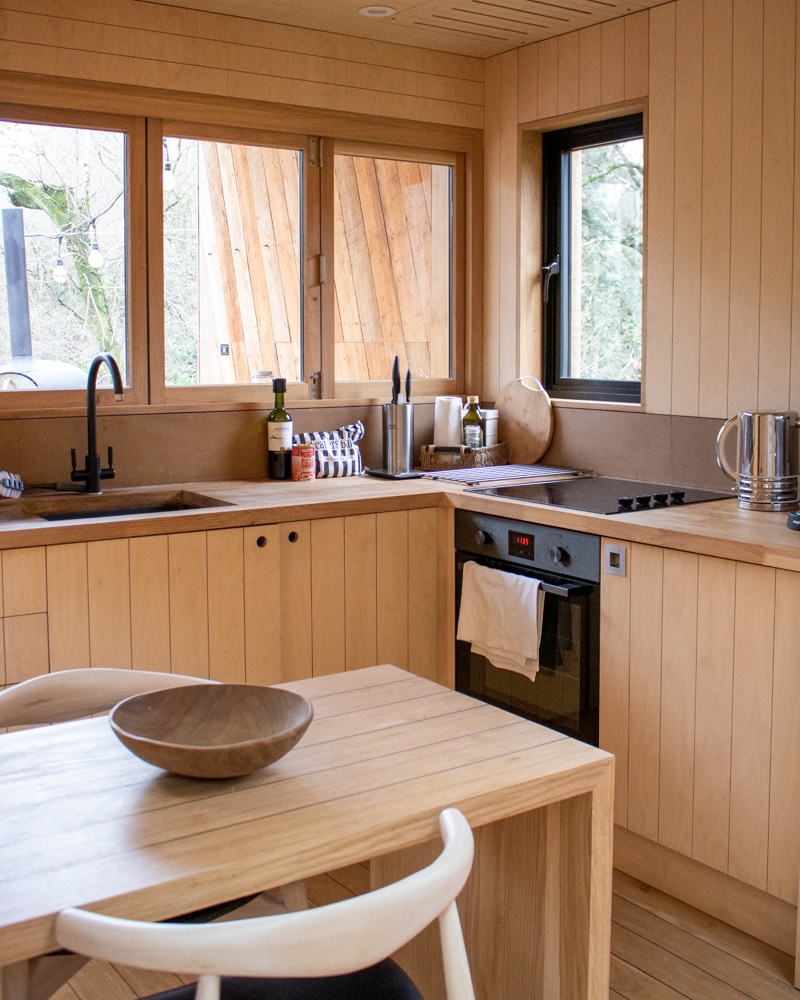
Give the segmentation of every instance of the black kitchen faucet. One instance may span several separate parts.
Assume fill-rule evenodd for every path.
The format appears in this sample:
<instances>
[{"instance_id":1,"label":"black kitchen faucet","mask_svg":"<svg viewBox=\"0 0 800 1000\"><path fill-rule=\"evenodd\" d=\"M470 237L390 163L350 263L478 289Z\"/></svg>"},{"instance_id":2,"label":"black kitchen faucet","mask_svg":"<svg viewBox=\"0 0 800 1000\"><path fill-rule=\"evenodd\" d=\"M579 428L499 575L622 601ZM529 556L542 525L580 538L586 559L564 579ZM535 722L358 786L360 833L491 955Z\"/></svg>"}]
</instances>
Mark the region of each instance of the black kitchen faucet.
<instances>
[{"instance_id":1,"label":"black kitchen faucet","mask_svg":"<svg viewBox=\"0 0 800 1000\"><path fill-rule=\"evenodd\" d=\"M87 450L84 469L77 470L76 449L71 449L71 461L72 465L71 480L84 483L84 493L101 493L100 483L102 479L114 478L113 457L112 447L108 447L108 468L102 468L100 458L97 452L96 411L96 386L99 369L105 362L111 373L115 400L121 400L123 396L123 386L121 374L116 361L110 353L101 353L94 358L89 368L87 384Z\"/></svg>"}]
</instances>

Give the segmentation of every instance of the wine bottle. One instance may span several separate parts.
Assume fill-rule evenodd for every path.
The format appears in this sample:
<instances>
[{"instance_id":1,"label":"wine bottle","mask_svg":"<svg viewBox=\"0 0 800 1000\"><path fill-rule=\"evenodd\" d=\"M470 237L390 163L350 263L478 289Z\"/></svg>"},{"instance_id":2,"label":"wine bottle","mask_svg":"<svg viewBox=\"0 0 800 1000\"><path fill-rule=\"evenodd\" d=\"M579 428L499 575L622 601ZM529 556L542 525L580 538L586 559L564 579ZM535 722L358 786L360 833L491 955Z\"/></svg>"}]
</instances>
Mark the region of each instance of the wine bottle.
<instances>
[{"instance_id":1,"label":"wine bottle","mask_svg":"<svg viewBox=\"0 0 800 1000\"><path fill-rule=\"evenodd\" d=\"M462 444L474 448L484 447L485 437L485 428L483 414L479 407L479 396L468 396L462 419Z\"/></svg>"},{"instance_id":2,"label":"wine bottle","mask_svg":"<svg viewBox=\"0 0 800 1000\"><path fill-rule=\"evenodd\" d=\"M267 469L269 479L291 480L291 471L293 426L291 414L285 409L284 396L286 389L286 378L275 378L273 381L274 407L267 417L267 444L268 456Z\"/></svg>"}]
</instances>

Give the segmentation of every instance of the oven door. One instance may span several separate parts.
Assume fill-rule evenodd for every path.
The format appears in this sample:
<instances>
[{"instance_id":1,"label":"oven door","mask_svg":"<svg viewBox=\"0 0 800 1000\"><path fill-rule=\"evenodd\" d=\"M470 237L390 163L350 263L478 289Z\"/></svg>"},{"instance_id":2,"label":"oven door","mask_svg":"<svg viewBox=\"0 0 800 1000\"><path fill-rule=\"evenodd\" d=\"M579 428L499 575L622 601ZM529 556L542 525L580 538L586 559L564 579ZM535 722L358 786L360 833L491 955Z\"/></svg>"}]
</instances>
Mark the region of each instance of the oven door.
<instances>
[{"instance_id":1,"label":"oven door","mask_svg":"<svg viewBox=\"0 0 800 1000\"><path fill-rule=\"evenodd\" d=\"M496 668L486 658L473 653L469 643L456 641L456 689L593 745L598 745L599 727L599 586L593 583L526 569L499 560L458 552L456 556L456 623L460 606L463 564L470 560L495 569L533 577L542 581L544 604L539 658L540 664L534 681L515 671Z\"/></svg>"}]
</instances>

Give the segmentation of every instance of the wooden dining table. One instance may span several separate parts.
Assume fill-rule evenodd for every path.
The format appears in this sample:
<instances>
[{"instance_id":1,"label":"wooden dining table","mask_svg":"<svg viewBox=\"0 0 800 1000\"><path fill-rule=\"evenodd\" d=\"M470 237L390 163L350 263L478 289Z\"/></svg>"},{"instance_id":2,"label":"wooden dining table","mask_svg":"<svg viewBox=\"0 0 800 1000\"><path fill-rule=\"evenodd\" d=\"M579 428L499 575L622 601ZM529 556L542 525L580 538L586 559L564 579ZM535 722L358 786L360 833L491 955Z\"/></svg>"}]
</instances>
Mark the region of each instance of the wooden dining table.
<instances>
[{"instance_id":1,"label":"wooden dining table","mask_svg":"<svg viewBox=\"0 0 800 1000\"><path fill-rule=\"evenodd\" d=\"M191 779L165 773L133 756L115 737L104 717L0 734L0 1000L10 1000L39 958L55 948L54 923L60 909L76 906L136 919L159 920L369 859L372 885L381 885L422 864L439 851L438 814L449 805L463 810L476 835L474 868L459 902L478 999L608 1000L612 855L613 756L388 664L285 684L313 702L315 718L301 742L276 764L245 777L220 780ZM433 928L398 956L430 1000L444 995Z\"/></svg>"}]
</instances>

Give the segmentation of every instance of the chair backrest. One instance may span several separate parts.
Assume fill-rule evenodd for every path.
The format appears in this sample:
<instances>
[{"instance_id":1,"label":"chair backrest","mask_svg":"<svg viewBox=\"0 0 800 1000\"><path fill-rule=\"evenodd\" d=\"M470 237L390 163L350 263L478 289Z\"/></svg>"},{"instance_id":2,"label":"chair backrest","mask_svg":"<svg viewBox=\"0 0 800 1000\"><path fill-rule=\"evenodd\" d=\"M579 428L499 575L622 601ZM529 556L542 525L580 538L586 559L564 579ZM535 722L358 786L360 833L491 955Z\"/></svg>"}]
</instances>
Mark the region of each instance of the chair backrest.
<instances>
[{"instance_id":1,"label":"chair backrest","mask_svg":"<svg viewBox=\"0 0 800 1000\"><path fill-rule=\"evenodd\" d=\"M87 956L150 970L173 971L200 977L197 997L218 998L220 976L280 978L336 976L371 966L387 958L438 918L448 1000L475 1000L464 941L455 901L470 873L474 849L473 834L463 814L450 807L439 815L444 849L430 865L392 884L343 901L295 913L202 925L150 923L114 918L79 909L65 909L56 920L56 938L60 946Z\"/></svg>"},{"instance_id":2,"label":"chair backrest","mask_svg":"<svg viewBox=\"0 0 800 1000\"><path fill-rule=\"evenodd\" d=\"M215 683L210 681L186 675L113 668L80 668L44 674L10 686L0 691L0 727L39 725L67 721L110 710L122 699L136 694L167 687L198 683Z\"/></svg>"}]
</instances>

